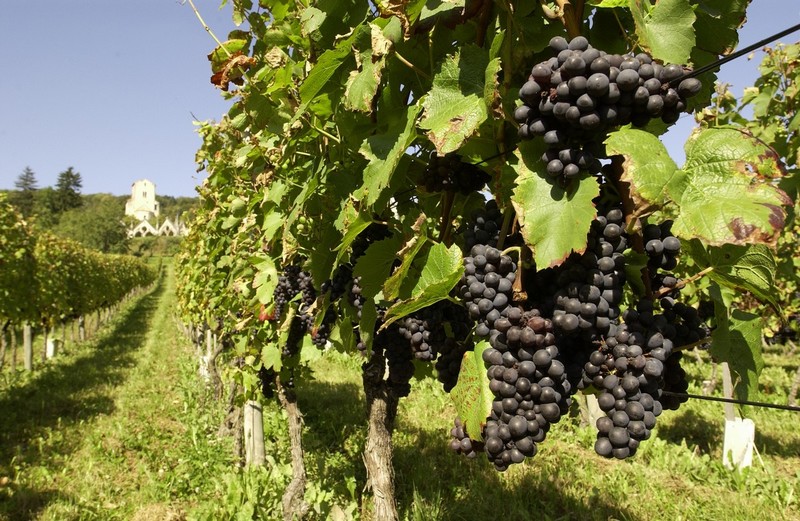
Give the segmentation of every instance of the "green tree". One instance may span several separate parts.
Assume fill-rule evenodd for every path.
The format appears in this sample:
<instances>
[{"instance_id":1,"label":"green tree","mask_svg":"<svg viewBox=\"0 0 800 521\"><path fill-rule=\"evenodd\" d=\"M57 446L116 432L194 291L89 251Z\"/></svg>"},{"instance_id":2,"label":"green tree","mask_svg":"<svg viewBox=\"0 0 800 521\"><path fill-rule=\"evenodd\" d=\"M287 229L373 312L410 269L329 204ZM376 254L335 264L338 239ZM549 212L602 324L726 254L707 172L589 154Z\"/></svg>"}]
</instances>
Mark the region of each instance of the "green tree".
<instances>
[{"instance_id":1,"label":"green tree","mask_svg":"<svg viewBox=\"0 0 800 521\"><path fill-rule=\"evenodd\" d=\"M123 221L124 211L116 197L108 194L98 194L85 199L83 206L65 211L54 230L57 235L77 241L89 248L108 253L123 253L128 251L127 229Z\"/></svg>"},{"instance_id":2,"label":"green tree","mask_svg":"<svg viewBox=\"0 0 800 521\"><path fill-rule=\"evenodd\" d=\"M26 166L15 182L16 191L11 193L8 200L15 206L25 218L29 217L34 213L35 199L35 195L38 188L35 174L29 166Z\"/></svg>"},{"instance_id":3,"label":"green tree","mask_svg":"<svg viewBox=\"0 0 800 521\"><path fill-rule=\"evenodd\" d=\"M82 187L82 179L80 173L75 171L71 166L59 174L56 186L55 208L58 214L71 209L76 208L82 205L82 201L80 191Z\"/></svg>"},{"instance_id":4,"label":"green tree","mask_svg":"<svg viewBox=\"0 0 800 521\"><path fill-rule=\"evenodd\" d=\"M59 217L59 213L57 209L57 193L55 189L51 187L45 187L37 190L34 194L32 214L36 217L36 223L38 228L50 230L54 228L58 222Z\"/></svg>"}]
</instances>

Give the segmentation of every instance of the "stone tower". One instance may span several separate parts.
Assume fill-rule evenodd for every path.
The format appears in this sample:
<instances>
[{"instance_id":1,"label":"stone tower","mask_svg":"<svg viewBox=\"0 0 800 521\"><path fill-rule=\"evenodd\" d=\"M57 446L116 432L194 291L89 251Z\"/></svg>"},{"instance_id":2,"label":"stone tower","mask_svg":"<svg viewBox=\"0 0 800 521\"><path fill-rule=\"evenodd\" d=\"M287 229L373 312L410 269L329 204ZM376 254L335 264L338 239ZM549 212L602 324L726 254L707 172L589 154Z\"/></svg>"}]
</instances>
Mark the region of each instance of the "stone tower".
<instances>
[{"instance_id":1,"label":"stone tower","mask_svg":"<svg viewBox=\"0 0 800 521\"><path fill-rule=\"evenodd\" d=\"M126 203L125 214L136 218L140 220L144 220L158 217L159 213L159 204L156 200L155 195L155 184L147 179L142 179L132 183L131 193L131 197Z\"/></svg>"}]
</instances>

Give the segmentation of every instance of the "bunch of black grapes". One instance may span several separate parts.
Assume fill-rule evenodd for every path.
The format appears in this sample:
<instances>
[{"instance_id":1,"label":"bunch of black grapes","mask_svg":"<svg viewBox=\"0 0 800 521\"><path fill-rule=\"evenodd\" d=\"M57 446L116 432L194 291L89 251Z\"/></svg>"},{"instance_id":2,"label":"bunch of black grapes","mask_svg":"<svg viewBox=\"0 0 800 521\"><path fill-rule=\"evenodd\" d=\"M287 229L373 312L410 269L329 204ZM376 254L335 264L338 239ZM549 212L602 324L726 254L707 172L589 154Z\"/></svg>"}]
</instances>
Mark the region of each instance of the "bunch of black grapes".
<instances>
[{"instance_id":1,"label":"bunch of black grapes","mask_svg":"<svg viewBox=\"0 0 800 521\"><path fill-rule=\"evenodd\" d=\"M456 418L454 422L454 426L451 430L451 437L450 448L458 454L461 454L470 459L476 458L480 452L484 451L484 445L481 441L471 439L467 434L463 424L459 418Z\"/></svg>"},{"instance_id":2,"label":"bunch of black grapes","mask_svg":"<svg viewBox=\"0 0 800 521\"><path fill-rule=\"evenodd\" d=\"M516 278L516 263L509 257L494 247L478 244L471 249L469 255L464 258L465 273L456 289L456 293L464 300L470 318L477 323L475 335L480 338L489 338L494 322L501 317L503 310L511 304L513 293L513 284Z\"/></svg>"},{"instance_id":3,"label":"bunch of black grapes","mask_svg":"<svg viewBox=\"0 0 800 521\"><path fill-rule=\"evenodd\" d=\"M490 199L486 201L484 208L476 209L471 215L463 224L461 231L464 241L464 250L468 252L477 244L479 244L496 247L499 240L499 235L502 228L503 220L503 215L494 199Z\"/></svg>"},{"instance_id":4,"label":"bunch of black grapes","mask_svg":"<svg viewBox=\"0 0 800 521\"><path fill-rule=\"evenodd\" d=\"M658 224L646 224L642 231L644 246L648 259L647 265L650 278L652 291L658 292L665 288L675 289L681 281L670 273L678 264L677 258L680 253L681 247L680 240L671 233L672 220L668 220Z\"/></svg>"},{"instance_id":5,"label":"bunch of black grapes","mask_svg":"<svg viewBox=\"0 0 800 521\"><path fill-rule=\"evenodd\" d=\"M627 282L625 253L631 241L626 231L624 212L614 203L601 212L591 226L584 253L574 253L557 267L540 270L531 265L515 294L517 264L491 245L474 245L464 260L464 274L456 292L464 301L471 319L475 320L475 337L488 339L490 347L482 353L494 401L483 432L484 450L498 471L534 455L552 425L566 413L571 394L579 389L598 391L601 408L608 414L598 421L597 453L607 457L625 458L635 454L640 442L648 438L661 410L678 408L688 387L678 348L706 339L708 330L696 309L677 301L677 290L656 299L643 298L622 313L623 290ZM670 234L670 222L645 229L645 247L654 271L675 268L680 243Z\"/></svg>"},{"instance_id":6,"label":"bunch of black grapes","mask_svg":"<svg viewBox=\"0 0 800 521\"><path fill-rule=\"evenodd\" d=\"M439 192L444 191L459 192L465 195L480 190L491 180L491 176L476 165L464 162L459 154L451 153L439 157L436 152L432 152L430 156L429 161L422 184L427 192Z\"/></svg>"},{"instance_id":7,"label":"bunch of black grapes","mask_svg":"<svg viewBox=\"0 0 800 521\"><path fill-rule=\"evenodd\" d=\"M654 119L659 118L666 124L673 124L687 108L687 99L699 92L701 85L697 79L689 78L679 81L688 71L678 64L661 65L644 53L633 55L608 54L591 46L585 37L579 36L569 41L560 36L550 40L550 48L556 56L534 66L528 80L520 89L519 96L523 103L515 111L515 119L520 124L519 135L524 139L542 137L549 148L542 157L549 175L555 178L573 179L585 173L598 173L601 166L596 156L608 131L615 127L630 123L640 128Z\"/></svg>"},{"instance_id":8,"label":"bunch of black grapes","mask_svg":"<svg viewBox=\"0 0 800 521\"><path fill-rule=\"evenodd\" d=\"M559 289L555 293L555 309L553 313L553 322L559 330L566 334L583 331L587 333L591 341L598 335L608 335L620 313L619 309L626 280L624 252L628 249L628 236L626 232L623 213L620 208L613 208L604 215L600 215L593 221L588 238L587 252L576 258L572 256L560 270L555 280Z\"/></svg>"},{"instance_id":9,"label":"bunch of black grapes","mask_svg":"<svg viewBox=\"0 0 800 521\"><path fill-rule=\"evenodd\" d=\"M352 243L349 261L338 266L332 277L324 282L321 287L321 293L329 293L329 300L331 304L346 296L349 303L355 308L356 318L360 320L364 300L360 277L353 277L353 270L356 263L364 254L370 245L391 236L388 226L381 223L371 223ZM317 338L327 340L336 317L335 312L329 307L317 333ZM357 339L357 348L362 354L366 355L366 347L355 324L353 329Z\"/></svg>"}]
</instances>

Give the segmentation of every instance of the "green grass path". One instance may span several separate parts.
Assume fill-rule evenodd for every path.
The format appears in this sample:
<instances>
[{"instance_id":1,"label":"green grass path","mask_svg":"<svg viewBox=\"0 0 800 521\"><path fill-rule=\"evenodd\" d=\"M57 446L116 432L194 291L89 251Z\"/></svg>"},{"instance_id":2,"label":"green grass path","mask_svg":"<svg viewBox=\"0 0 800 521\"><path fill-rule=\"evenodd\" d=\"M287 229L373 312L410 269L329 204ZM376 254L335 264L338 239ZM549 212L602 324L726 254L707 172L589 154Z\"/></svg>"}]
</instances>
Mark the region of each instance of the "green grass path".
<instances>
[{"instance_id":1,"label":"green grass path","mask_svg":"<svg viewBox=\"0 0 800 521\"><path fill-rule=\"evenodd\" d=\"M185 467L188 461L198 460L196 450L205 450L215 437L197 427L196 419L185 418L190 404L202 399L202 386L195 378L189 351L175 324L174 278L170 268L153 291L125 305L115 318L90 342L72 347L25 382L0 391L0 476L11 480L0 489L0 519L55 519L180 519L195 488L192 482L203 477L203 472ZM216 450L223 455L230 451Z\"/></svg>"}]
</instances>

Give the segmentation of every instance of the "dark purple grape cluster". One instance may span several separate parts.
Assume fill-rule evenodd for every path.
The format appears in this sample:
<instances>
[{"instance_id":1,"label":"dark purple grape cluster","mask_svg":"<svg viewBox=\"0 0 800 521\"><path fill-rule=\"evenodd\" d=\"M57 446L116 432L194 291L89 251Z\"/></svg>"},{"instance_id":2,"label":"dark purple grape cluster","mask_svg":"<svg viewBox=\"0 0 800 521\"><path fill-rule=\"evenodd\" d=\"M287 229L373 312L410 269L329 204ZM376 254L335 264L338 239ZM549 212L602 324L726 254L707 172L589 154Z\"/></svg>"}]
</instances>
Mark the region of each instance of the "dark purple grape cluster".
<instances>
[{"instance_id":1,"label":"dark purple grape cluster","mask_svg":"<svg viewBox=\"0 0 800 521\"><path fill-rule=\"evenodd\" d=\"M353 267L349 262L338 266L334 272L332 278L325 281L321 286L321 293L326 293L330 292L330 301L333 302L342 297L348 290L353 278Z\"/></svg>"},{"instance_id":2,"label":"dark purple grape cluster","mask_svg":"<svg viewBox=\"0 0 800 521\"><path fill-rule=\"evenodd\" d=\"M678 264L677 258L680 253L681 247L680 240L671 233L672 220L668 220L658 224L648 224L644 226L642 233L645 251L648 257L647 265L650 276L652 291L656 292L664 288L676 288L680 282L678 278L670 273Z\"/></svg>"},{"instance_id":3,"label":"dark purple grape cluster","mask_svg":"<svg viewBox=\"0 0 800 521\"><path fill-rule=\"evenodd\" d=\"M593 222L590 230L586 252L577 259L570 259L560 271L556 279L559 289L555 294L555 310L553 314L553 322L560 331L568 334L580 331L586 331L591 335L607 335L611 331L615 319L619 317L619 306L622 300L623 290L626 281L624 252L628 247L628 236L626 232L623 212L618 208L613 208L604 215L598 216Z\"/></svg>"},{"instance_id":4,"label":"dark purple grape cluster","mask_svg":"<svg viewBox=\"0 0 800 521\"><path fill-rule=\"evenodd\" d=\"M635 308L628 309L623 315L624 323L619 325L614 336L609 336L590 356L584 367L581 389L592 386L600 391L597 402L607 416L597 420L598 438L595 446L596 452L602 456L623 459L635 454L640 442L649 438L651 431L663 409L676 409L686 398L664 395L662 390L685 393L688 388L685 371L680 367L681 353L674 348L681 345L680 333L691 329L698 336L699 324L684 321L683 316L674 312L675 305L688 309L695 309L681 304L675 304L659 313L655 310L653 300L641 299Z\"/></svg>"},{"instance_id":5,"label":"dark purple grape cluster","mask_svg":"<svg viewBox=\"0 0 800 521\"><path fill-rule=\"evenodd\" d=\"M569 41L562 37L554 37L549 44L555 56L534 66L527 82L520 88L519 96L523 103L515 110L514 119L520 124L519 135L523 140L541 136L549 147L543 156L548 174L555 178L573 179L587 173L600 172L601 165L593 151L599 150L607 132L615 127L631 123L635 126L644 126L652 119L659 118L667 124L675 123L682 112L687 110L687 99L700 91L701 83L695 78L682 79L676 87L675 82L689 71L678 65L661 65L644 53L633 55L608 54L591 46L585 37L579 36Z\"/></svg>"},{"instance_id":6,"label":"dark purple grape cluster","mask_svg":"<svg viewBox=\"0 0 800 521\"><path fill-rule=\"evenodd\" d=\"M457 384L463 358L466 352L474 350L474 344L470 341L459 341L454 338L447 337L440 348L440 353L436 360L435 365L438 380L442 383L445 392L450 392ZM466 334L464 336L458 338L466 338Z\"/></svg>"},{"instance_id":7,"label":"dark purple grape cluster","mask_svg":"<svg viewBox=\"0 0 800 521\"><path fill-rule=\"evenodd\" d=\"M439 192L443 191L458 192L466 195L482 189L491 179L490 175L474 164L464 162L459 154L449 153L444 156L439 156L436 152L432 152L430 156L429 161L422 184L427 192Z\"/></svg>"},{"instance_id":8,"label":"dark purple grape cluster","mask_svg":"<svg viewBox=\"0 0 800 521\"><path fill-rule=\"evenodd\" d=\"M464 239L464 248L468 253L476 243L493 247L497 246L503 222L503 214L498 207L494 198L486 201L484 208L476 210L472 214L470 219L465 222L461 232Z\"/></svg>"},{"instance_id":9,"label":"dark purple grape cluster","mask_svg":"<svg viewBox=\"0 0 800 521\"><path fill-rule=\"evenodd\" d=\"M373 346L374 350L378 351L382 350L386 358L388 369L388 375L387 384L390 390L398 397L407 396L411 391L410 381L414 374L413 356L410 343L400 331L398 323L395 322L377 333Z\"/></svg>"},{"instance_id":10,"label":"dark purple grape cluster","mask_svg":"<svg viewBox=\"0 0 800 521\"><path fill-rule=\"evenodd\" d=\"M494 322L501 317L502 312L511 304L513 293L513 286L516 276L516 264L508 255L503 255L501 251L489 246L478 244L471 249L469 256L464 258L464 275L456 289L456 294L465 302L470 318L478 324L475 330L476 337L489 338Z\"/></svg>"},{"instance_id":11,"label":"dark purple grape cluster","mask_svg":"<svg viewBox=\"0 0 800 521\"><path fill-rule=\"evenodd\" d=\"M295 265L291 265L284 268L283 273L279 276L277 285L274 291L273 299L274 303L274 310L272 316L272 320L280 322L284 310L289 301L295 297L299 291L298 280L301 270L300 266Z\"/></svg>"},{"instance_id":12,"label":"dark purple grape cluster","mask_svg":"<svg viewBox=\"0 0 800 521\"><path fill-rule=\"evenodd\" d=\"M485 245L475 245L464 261L465 272L455 293L465 301L469 315L475 322L475 336L488 339L490 347L483 352L490 388L495 397L483 433L486 454L499 471L534 455L550 428L567 411L571 394L579 389L600 391L599 401L607 416L598 421L597 453L610 457L625 458L635 453L641 441L647 439L662 409L677 407L685 398L664 395L662 391L685 392L688 386L677 348L703 339L709 334L696 309L676 301L672 294L654 301L645 297L622 313L623 290L627 281L625 252L630 244L623 211L617 204L604 203L605 207L591 225L585 252L571 254L560 266L540 270L528 269L519 293L514 295L516 264L496 249Z\"/></svg>"},{"instance_id":13,"label":"dark purple grape cluster","mask_svg":"<svg viewBox=\"0 0 800 521\"><path fill-rule=\"evenodd\" d=\"M260 383L262 394L264 397L269 399L274 397L274 387L277 374L272 367L268 369L262 365L257 373Z\"/></svg>"},{"instance_id":14,"label":"dark purple grape cluster","mask_svg":"<svg viewBox=\"0 0 800 521\"><path fill-rule=\"evenodd\" d=\"M566 377L566 370L558 349L552 321L541 316L537 309L525 311L520 306L508 306L501 317L495 321L489 341L491 347L483 351L483 358L488 367L489 388L495 396L484 433L487 456L499 471L506 470L510 464L523 462L524 458L534 456L537 450L536 444L544 440L551 424L557 423L569 407L571 386Z\"/></svg>"},{"instance_id":15,"label":"dark purple grape cluster","mask_svg":"<svg viewBox=\"0 0 800 521\"><path fill-rule=\"evenodd\" d=\"M450 447L453 451L470 459L473 459L477 457L479 452L484 451L484 444L480 441L471 439L467 434L464 426L459 418L456 418L454 422L454 427L450 430L452 438L450 443Z\"/></svg>"}]
</instances>

